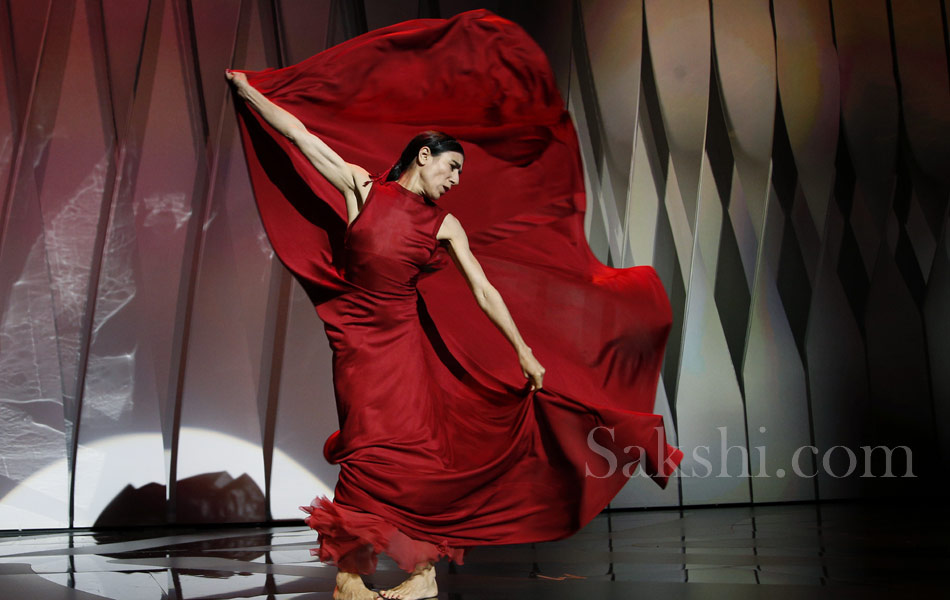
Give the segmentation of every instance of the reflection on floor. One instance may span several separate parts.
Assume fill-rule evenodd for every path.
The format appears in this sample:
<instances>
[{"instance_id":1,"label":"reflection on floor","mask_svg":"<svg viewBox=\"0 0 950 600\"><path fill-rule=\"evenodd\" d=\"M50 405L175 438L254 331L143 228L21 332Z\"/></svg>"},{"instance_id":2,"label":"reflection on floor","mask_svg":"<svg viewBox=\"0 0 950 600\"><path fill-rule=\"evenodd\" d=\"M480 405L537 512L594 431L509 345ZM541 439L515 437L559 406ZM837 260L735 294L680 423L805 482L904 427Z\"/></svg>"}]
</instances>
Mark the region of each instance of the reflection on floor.
<instances>
[{"instance_id":1,"label":"reflection on floor","mask_svg":"<svg viewBox=\"0 0 950 600\"><path fill-rule=\"evenodd\" d=\"M921 593L944 598L950 554L946 544L950 520L938 505L837 504L702 508L664 511L618 512L601 515L575 537L553 543L473 549L462 566L438 564L440 599L697 598L809 598L902 598ZM3 600L90 599L330 599L335 570L314 561L307 550L314 545L314 533L302 526L131 530L92 533L0 534L0 596ZM366 580L375 587L387 587L401 580L403 574L384 556L378 572Z\"/></svg>"}]
</instances>

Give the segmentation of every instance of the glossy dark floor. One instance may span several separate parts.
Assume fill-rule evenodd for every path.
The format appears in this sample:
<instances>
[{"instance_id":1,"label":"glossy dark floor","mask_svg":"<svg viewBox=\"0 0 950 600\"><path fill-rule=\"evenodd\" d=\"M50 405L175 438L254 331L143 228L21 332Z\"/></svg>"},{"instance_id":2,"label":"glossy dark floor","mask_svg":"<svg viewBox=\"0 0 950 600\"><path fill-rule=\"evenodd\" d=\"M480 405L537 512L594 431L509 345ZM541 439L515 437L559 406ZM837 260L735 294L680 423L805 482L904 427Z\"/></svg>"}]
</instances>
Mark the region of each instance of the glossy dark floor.
<instances>
[{"instance_id":1,"label":"glossy dark floor","mask_svg":"<svg viewBox=\"0 0 950 600\"><path fill-rule=\"evenodd\" d=\"M948 590L950 519L940 505L837 504L707 508L603 514L571 539L543 544L474 549L461 566L438 564L440 599L682 598L723 599L766 598L877 598L946 597ZM314 545L314 533L302 526L184 530L136 530L102 533L0 535L0 597L4 600L89 599L330 599L335 570L311 559L308 549ZM376 574L365 579L373 586L386 587L401 581L403 573L384 557Z\"/></svg>"}]
</instances>

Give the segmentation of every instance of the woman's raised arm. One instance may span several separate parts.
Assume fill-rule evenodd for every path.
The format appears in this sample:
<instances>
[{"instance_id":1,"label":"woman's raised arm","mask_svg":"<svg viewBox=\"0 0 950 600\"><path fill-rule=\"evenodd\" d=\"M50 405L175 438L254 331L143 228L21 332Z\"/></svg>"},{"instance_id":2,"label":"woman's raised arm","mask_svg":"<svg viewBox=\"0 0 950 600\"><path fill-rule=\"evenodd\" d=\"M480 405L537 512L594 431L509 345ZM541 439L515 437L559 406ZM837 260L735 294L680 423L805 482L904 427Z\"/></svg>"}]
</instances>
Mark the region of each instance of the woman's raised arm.
<instances>
[{"instance_id":1,"label":"woman's raised arm","mask_svg":"<svg viewBox=\"0 0 950 600\"><path fill-rule=\"evenodd\" d=\"M297 117L275 104L249 84L244 73L226 70L226 78L234 85L238 95L263 117L273 128L293 142L324 178L343 194L347 204L348 222L352 221L359 212L368 190L366 183L370 179L367 171L361 167L346 162L331 148L318 137L309 131Z\"/></svg>"}]
</instances>

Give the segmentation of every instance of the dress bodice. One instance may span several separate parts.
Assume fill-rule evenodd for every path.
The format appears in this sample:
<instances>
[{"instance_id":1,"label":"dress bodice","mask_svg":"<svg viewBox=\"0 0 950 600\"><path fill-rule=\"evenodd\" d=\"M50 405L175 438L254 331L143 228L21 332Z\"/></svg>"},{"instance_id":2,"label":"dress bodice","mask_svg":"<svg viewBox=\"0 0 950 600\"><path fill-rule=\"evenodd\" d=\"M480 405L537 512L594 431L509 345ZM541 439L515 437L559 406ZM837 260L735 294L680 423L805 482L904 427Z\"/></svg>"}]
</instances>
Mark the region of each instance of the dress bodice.
<instances>
[{"instance_id":1,"label":"dress bodice","mask_svg":"<svg viewBox=\"0 0 950 600\"><path fill-rule=\"evenodd\" d=\"M401 295L414 295L416 281L422 269L439 245L435 236L447 211L422 196L407 189L397 182L376 181L373 185L360 213L347 229L344 240L346 253L344 276L347 280L366 290Z\"/></svg>"}]
</instances>

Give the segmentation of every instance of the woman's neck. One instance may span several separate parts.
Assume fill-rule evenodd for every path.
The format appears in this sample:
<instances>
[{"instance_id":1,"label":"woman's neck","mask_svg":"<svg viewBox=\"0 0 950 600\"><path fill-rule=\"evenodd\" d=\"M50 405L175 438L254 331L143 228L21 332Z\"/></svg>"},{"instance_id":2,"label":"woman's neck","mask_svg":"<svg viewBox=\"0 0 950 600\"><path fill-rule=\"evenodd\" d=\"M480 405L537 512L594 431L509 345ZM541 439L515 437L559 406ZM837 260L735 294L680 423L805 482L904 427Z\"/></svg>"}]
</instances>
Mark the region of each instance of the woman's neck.
<instances>
[{"instance_id":1,"label":"woman's neck","mask_svg":"<svg viewBox=\"0 0 950 600\"><path fill-rule=\"evenodd\" d=\"M396 182L409 191L416 194L424 196L423 187L417 172L418 171L413 170L404 173L397 178Z\"/></svg>"}]
</instances>

